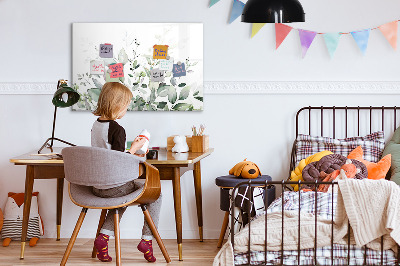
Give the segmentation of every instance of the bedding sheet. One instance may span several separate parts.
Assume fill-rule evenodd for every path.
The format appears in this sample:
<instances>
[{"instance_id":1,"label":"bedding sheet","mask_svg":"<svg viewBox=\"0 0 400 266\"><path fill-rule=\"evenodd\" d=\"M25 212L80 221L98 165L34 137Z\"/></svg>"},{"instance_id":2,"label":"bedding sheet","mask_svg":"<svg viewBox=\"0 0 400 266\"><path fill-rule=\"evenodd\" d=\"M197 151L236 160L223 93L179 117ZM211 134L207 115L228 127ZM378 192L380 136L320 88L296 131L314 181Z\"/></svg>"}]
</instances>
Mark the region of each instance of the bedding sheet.
<instances>
[{"instance_id":1,"label":"bedding sheet","mask_svg":"<svg viewBox=\"0 0 400 266\"><path fill-rule=\"evenodd\" d=\"M299 207L302 213L310 213L318 216L323 219L330 220L336 212L337 198L337 193L308 192L294 192L290 191L284 193L283 197L276 199L269 207L267 211L267 215L282 211L282 203L284 211L298 211ZM362 265L365 263L368 265L381 265L381 253L382 252L354 245L350 245L350 265ZM347 265L348 249L348 245L338 244L333 244L334 265ZM317 260L317 265L332 265L331 246L316 248ZM300 265L314 265L314 248L309 249L304 249L300 251ZM285 250L283 256L283 261L284 265L298 265L298 257L297 250ZM281 264L281 251L267 251L267 265L277 265ZM264 264L265 256L265 251L251 251L250 258L251 265ZM395 265L396 259L394 252L391 250L385 250L383 253L383 265ZM247 252L235 252L234 259L235 265L243 265L248 264L248 256ZM260 216L265 216L265 212L254 217L253 221L262 217Z\"/></svg>"}]
</instances>

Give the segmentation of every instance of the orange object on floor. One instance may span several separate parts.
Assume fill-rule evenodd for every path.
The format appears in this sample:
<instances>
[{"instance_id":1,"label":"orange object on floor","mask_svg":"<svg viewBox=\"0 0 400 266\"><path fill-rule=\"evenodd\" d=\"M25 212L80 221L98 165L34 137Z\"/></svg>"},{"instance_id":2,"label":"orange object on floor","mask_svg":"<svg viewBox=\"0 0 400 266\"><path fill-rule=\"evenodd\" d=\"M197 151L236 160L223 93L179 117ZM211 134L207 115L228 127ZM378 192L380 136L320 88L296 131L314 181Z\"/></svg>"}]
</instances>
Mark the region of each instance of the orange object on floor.
<instances>
[{"instance_id":1,"label":"orange object on floor","mask_svg":"<svg viewBox=\"0 0 400 266\"><path fill-rule=\"evenodd\" d=\"M3 247L8 247L11 241L11 238L5 238L3 241Z\"/></svg>"},{"instance_id":2,"label":"orange object on floor","mask_svg":"<svg viewBox=\"0 0 400 266\"><path fill-rule=\"evenodd\" d=\"M32 237L34 238L31 238L29 242L29 246L32 247L36 246L36 245L39 240L40 239L36 237Z\"/></svg>"}]
</instances>

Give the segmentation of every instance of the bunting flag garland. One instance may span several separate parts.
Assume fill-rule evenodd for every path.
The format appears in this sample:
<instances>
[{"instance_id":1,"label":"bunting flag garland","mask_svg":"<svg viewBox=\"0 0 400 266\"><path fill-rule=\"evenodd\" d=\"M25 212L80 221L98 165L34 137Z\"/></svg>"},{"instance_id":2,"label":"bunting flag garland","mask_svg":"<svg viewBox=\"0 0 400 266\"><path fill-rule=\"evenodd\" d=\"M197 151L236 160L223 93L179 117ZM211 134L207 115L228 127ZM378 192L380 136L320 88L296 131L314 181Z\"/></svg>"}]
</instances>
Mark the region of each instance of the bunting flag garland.
<instances>
[{"instance_id":1,"label":"bunting flag garland","mask_svg":"<svg viewBox=\"0 0 400 266\"><path fill-rule=\"evenodd\" d=\"M292 30L298 30L302 49L302 58L304 58L306 54L317 34L323 36L330 57L333 58L338 46L341 36L344 35L351 34L362 54L365 55L368 45L371 30L380 30L395 51L397 48L398 20L396 20L379 26L358 31L326 33L295 28L281 23L275 23L276 47L277 50ZM231 24L240 17L244 9L246 0L232 0L232 7L228 22ZM251 39L264 27L266 23L252 23L252 28ZM211 7L221 0L209 0L209 7Z\"/></svg>"},{"instance_id":2,"label":"bunting flag garland","mask_svg":"<svg viewBox=\"0 0 400 266\"><path fill-rule=\"evenodd\" d=\"M364 30L351 32L352 35L357 44L361 51L364 56L367 48L370 33L370 29L366 29Z\"/></svg>"},{"instance_id":3,"label":"bunting flag garland","mask_svg":"<svg viewBox=\"0 0 400 266\"><path fill-rule=\"evenodd\" d=\"M342 34L340 33L325 33L327 34L323 34L324 39L329 53L332 59L337 48L339 41L340 38Z\"/></svg>"},{"instance_id":4,"label":"bunting flag garland","mask_svg":"<svg viewBox=\"0 0 400 266\"><path fill-rule=\"evenodd\" d=\"M210 0L209 7L211 7L215 4L221 0Z\"/></svg>"},{"instance_id":5,"label":"bunting flag garland","mask_svg":"<svg viewBox=\"0 0 400 266\"><path fill-rule=\"evenodd\" d=\"M253 38L266 23L252 23L252 31L251 38Z\"/></svg>"},{"instance_id":6,"label":"bunting flag garland","mask_svg":"<svg viewBox=\"0 0 400 266\"><path fill-rule=\"evenodd\" d=\"M395 51L397 48L397 39L398 25L398 21L392 21L394 22L387 23L378 27L379 29L383 34Z\"/></svg>"},{"instance_id":7,"label":"bunting flag garland","mask_svg":"<svg viewBox=\"0 0 400 266\"><path fill-rule=\"evenodd\" d=\"M235 20L240 16L241 16L243 10L245 5L244 3L238 0L233 0L233 4L231 13L229 23L231 23Z\"/></svg>"},{"instance_id":8,"label":"bunting flag garland","mask_svg":"<svg viewBox=\"0 0 400 266\"><path fill-rule=\"evenodd\" d=\"M275 23L276 41L276 49L278 49L278 48L290 32L292 29L293 28L284 24L279 23Z\"/></svg>"},{"instance_id":9,"label":"bunting flag garland","mask_svg":"<svg viewBox=\"0 0 400 266\"><path fill-rule=\"evenodd\" d=\"M304 58L315 37L317 33L318 32L309 31L300 29L298 30L299 32L300 40L302 48L302 58Z\"/></svg>"}]
</instances>

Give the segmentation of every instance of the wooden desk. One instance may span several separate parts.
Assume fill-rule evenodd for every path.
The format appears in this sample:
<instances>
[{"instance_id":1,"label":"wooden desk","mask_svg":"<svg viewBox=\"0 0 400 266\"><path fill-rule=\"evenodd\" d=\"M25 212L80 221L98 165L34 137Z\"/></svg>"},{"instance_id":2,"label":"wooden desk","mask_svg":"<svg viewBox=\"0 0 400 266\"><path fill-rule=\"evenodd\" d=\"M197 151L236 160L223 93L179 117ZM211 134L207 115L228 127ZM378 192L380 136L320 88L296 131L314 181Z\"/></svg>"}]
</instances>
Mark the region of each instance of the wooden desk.
<instances>
[{"instance_id":1,"label":"wooden desk","mask_svg":"<svg viewBox=\"0 0 400 266\"><path fill-rule=\"evenodd\" d=\"M171 180L173 184L173 190L175 214L179 260L182 260L182 221L181 198L180 178L187 170L193 170L194 185L197 211L200 241L203 241L203 224L202 207L201 174L200 161L212 153L214 149L210 149L203 153L193 153L175 154L171 152L167 152L166 149L160 149L157 160L147 160L147 162L158 168L161 180ZM20 258L23 259L26 242L26 239L34 179L44 179L57 178L57 240L60 240L60 235L62 208L64 179L63 160L54 156L42 156L36 155L37 151L32 152L10 159L10 162L16 165L26 165L25 193L21 242L21 253ZM54 151L60 153L61 148L54 148ZM51 152L48 150L44 150L43 153Z\"/></svg>"}]
</instances>

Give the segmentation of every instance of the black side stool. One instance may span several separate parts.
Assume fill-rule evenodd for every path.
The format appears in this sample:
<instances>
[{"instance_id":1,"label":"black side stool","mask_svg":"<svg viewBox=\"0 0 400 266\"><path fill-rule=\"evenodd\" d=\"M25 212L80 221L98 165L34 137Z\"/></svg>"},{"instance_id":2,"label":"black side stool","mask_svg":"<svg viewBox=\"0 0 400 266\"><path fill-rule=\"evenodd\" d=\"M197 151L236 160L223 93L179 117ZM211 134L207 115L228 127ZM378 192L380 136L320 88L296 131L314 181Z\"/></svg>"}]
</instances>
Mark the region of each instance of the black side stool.
<instances>
[{"instance_id":1,"label":"black side stool","mask_svg":"<svg viewBox=\"0 0 400 266\"><path fill-rule=\"evenodd\" d=\"M238 183L249 181L250 179L241 178L231 175L221 176L216 178L215 181L216 185L220 187L220 209L225 212L225 216L223 221L220 235L217 247L220 248L224 239L229 220L230 210L230 197L229 199L230 190L234 188ZM272 203L275 199L275 186L271 186L268 188L268 193L267 206ZM271 177L267 175L263 175L251 180L254 181L261 181L265 182L266 180L273 181ZM258 186L253 186L256 187Z\"/></svg>"}]
</instances>

